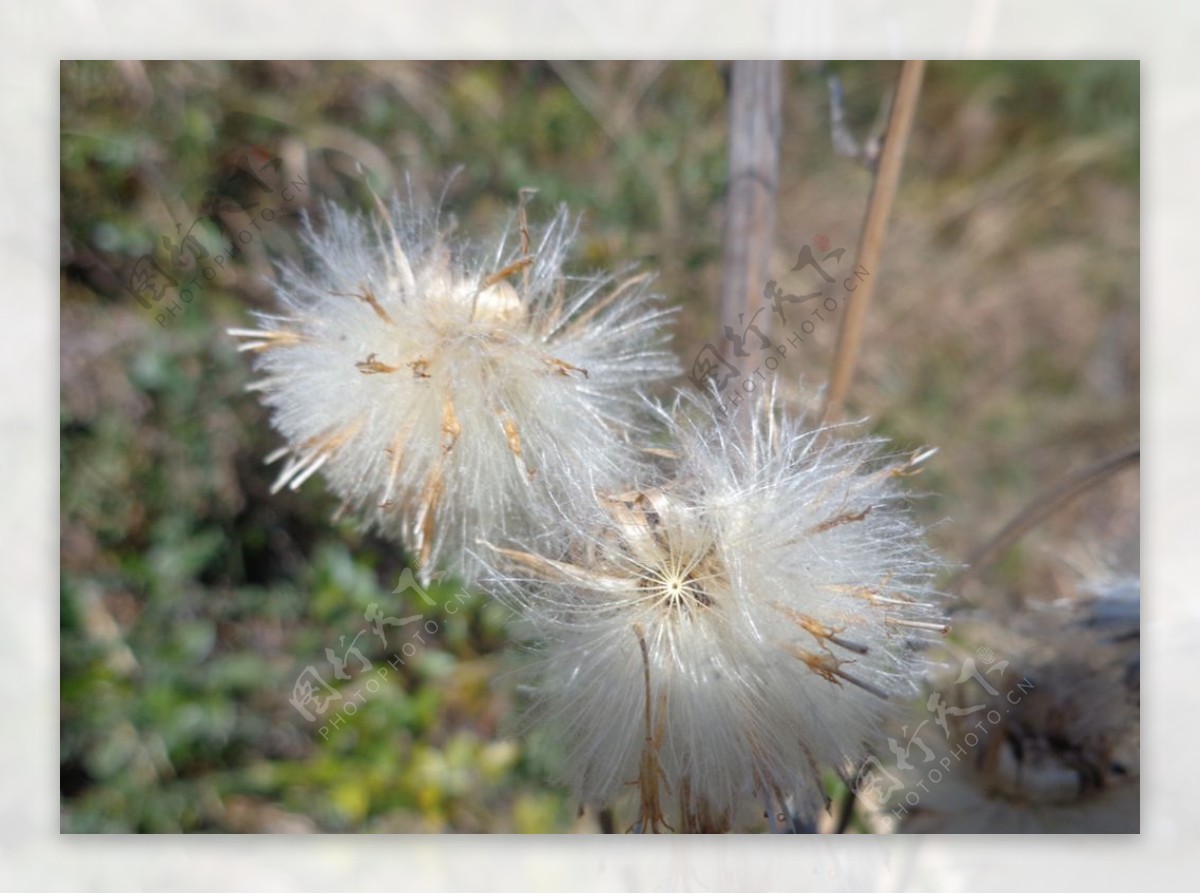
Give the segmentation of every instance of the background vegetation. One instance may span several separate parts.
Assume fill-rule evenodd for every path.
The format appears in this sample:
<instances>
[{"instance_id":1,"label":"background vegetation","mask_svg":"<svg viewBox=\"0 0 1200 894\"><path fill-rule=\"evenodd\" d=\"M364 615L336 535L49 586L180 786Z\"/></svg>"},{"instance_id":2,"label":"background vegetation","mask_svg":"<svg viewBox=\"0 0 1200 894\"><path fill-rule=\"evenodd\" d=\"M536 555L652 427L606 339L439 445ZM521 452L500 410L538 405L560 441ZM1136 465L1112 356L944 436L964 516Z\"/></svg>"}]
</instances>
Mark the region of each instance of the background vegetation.
<instances>
[{"instance_id":1,"label":"background vegetation","mask_svg":"<svg viewBox=\"0 0 1200 894\"><path fill-rule=\"evenodd\" d=\"M299 214L324 199L368 208L371 192L406 188L445 205L465 233L490 235L503 223L521 188L535 187L534 219L564 201L586 217L576 259L579 268L608 267L634 258L659 271L659 289L683 308L675 344L687 363L715 334L726 145L726 66L713 63L84 63L61 66L61 794L64 831L560 831L596 828L553 783L554 752L519 731L502 615L477 597L450 616L458 587L443 580L433 610L391 593L407 559L396 546L358 533L315 478L298 493L267 494L273 476L261 459L278 445L254 396L242 391L251 373L224 330L271 306L272 261L298 254ZM1139 414L1138 65L1133 62L931 63L870 314L850 409L903 447L940 446L917 508L947 560L956 563L1061 475L1137 441ZM830 149L828 71L843 79L850 129L865 137L896 77L895 63L787 64L776 268L783 285L799 249L819 233L852 250L869 190L870 171ZM1081 573L1137 570L1138 474L1118 476L1039 527L964 595L1001 612L1070 592ZM237 218L206 215L208 191L226 191L239 157L282 160L281 173L308 186L176 315L161 323L125 287L133 263L190 228L213 254L236 233ZM298 674L353 641L372 602L396 617L424 610L438 630L327 736L288 704ZM824 381L837 330L831 320L777 374L798 401L811 403ZM357 643L377 670L394 654L369 634ZM347 696L367 678L352 673Z\"/></svg>"}]
</instances>

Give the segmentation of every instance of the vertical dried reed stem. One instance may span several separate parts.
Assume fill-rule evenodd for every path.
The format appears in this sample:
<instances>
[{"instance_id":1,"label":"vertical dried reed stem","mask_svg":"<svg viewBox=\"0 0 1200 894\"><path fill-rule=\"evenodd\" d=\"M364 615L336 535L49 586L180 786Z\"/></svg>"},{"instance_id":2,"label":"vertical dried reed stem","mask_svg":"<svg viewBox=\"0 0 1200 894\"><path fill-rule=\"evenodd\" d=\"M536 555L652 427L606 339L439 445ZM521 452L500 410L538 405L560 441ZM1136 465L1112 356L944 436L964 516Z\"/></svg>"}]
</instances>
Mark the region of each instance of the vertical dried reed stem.
<instances>
[{"instance_id":1,"label":"vertical dried reed stem","mask_svg":"<svg viewBox=\"0 0 1200 894\"><path fill-rule=\"evenodd\" d=\"M729 175L724 234L723 261L717 339L727 360L735 361L727 355L732 341L724 337L726 326L741 334L764 304L762 293L767 280L775 232L781 120L781 63L777 61L735 61L733 65L730 104ZM755 324L766 334L769 315L761 314Z\"/></svg>"}]
</instances>

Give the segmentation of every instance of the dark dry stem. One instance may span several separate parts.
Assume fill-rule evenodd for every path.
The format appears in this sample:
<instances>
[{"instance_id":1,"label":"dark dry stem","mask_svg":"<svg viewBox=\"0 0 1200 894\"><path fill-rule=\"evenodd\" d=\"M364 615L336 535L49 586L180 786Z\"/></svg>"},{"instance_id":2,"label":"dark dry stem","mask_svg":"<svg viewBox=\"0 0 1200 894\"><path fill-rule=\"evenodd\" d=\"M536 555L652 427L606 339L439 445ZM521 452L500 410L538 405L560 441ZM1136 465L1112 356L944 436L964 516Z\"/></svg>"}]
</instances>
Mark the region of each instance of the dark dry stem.
<instances>
[{"instance_id":1,"label":"dark dry stem","mask_svg":"<svg viewBox=\"0 0 1200 894\"><path fill-rule=\"evenodd\" d=\"M975 550L969 558L965 567L954 576L947 585L947 590L957 593L966 580L988 567L1030 529L1088 490L1129 465L1140 462L1140 445L1134 445L1063 479L1058 485L1041 495L1020 512L995 535Z\"/></svg>"}]
</instances>

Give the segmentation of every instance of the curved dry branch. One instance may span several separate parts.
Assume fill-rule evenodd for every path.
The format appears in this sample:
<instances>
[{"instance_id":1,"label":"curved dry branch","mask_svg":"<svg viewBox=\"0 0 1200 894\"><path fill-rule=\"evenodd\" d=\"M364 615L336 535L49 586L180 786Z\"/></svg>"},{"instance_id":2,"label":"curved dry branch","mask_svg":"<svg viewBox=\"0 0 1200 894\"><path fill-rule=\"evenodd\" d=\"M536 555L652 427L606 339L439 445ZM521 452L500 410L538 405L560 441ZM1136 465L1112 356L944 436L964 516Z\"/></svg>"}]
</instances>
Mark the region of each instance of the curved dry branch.
<instances>
[{"instance_id":1,"label":"curved dry branch","mask_svg":"<svg viewBox=\"0 0 1200 894\"><path fill-rule=\"evenodd\" d=\"M991 538L976 549L969 558L965 567L955 575L947 585L948 591L957 592L964 581L988 567L1029 530L1075 498L1126 467L1140 461L1140 445L1134 445L1066 477L1056 486L1045 492L1019 513Z\"/></svg>"}]
</instances>

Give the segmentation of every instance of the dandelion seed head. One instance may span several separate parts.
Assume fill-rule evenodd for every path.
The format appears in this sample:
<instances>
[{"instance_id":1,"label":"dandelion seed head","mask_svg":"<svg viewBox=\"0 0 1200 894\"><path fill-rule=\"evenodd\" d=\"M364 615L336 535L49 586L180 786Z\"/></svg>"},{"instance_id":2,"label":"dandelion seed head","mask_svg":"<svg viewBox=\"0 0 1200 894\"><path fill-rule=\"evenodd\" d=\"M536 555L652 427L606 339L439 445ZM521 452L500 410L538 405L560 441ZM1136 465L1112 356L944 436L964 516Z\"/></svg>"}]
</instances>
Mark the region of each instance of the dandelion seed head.
<instances>
[{"instance_id":1,"label":"dandelion seed head","mask_svg":"<svg viewBox=\"0 0 1200 894\"><path fill-rule=\"evenodd\" d=\"M864 751L898 701L919 691L923 643L945 629L929 580L937 566L904 507L900 480L915 470L907 459L881 457L877 441L841 441L833 431L806 431L797 420L775 418L766 399L758 404L749 432L685 417L688 404L662 415L677 444L678 460L657 481L602 498L592 516L579 511L572 546L560 557L503 548L495 550L505 565L497 577L514 576L501 590L518 604L528 635L539 643L537 716L557 732L566 754L567 775L582 802L609 805L633 789L640 795L639 828L723 829L749 799L775 814L785 803L812 817L822 804L821 774L830 769L845 771Z\"/></svg>"},{"instance_id":2,"label":"dandelion seed head","mask_svg":"<svg viewBox=\"0 0 1200 894\"><path fill-rule=\"evenodd\" d=\"M643 459L628 437L639 426L639 394L677 371L662 328L669 314L650 291L648 275L568 277L563 269L576 229L564 208L539 232L527 229L523 210L495 248L450 239L437 216L397 202L389 213L368 217L327 206L325 227L305 226L310 266L285 268L277 288L280 312L260 315L257 330L233 330L263 376L250 387L258 391L286 445L270 457L284 462L273 488L297 488L319 470L333 492L380 530L401 536L429 568L441 561L470 577L472 572L462 546L480 536L501 540L517 534L534 538L544 526L544 508L627 478Z\"/></svg>"}]
</instances>

